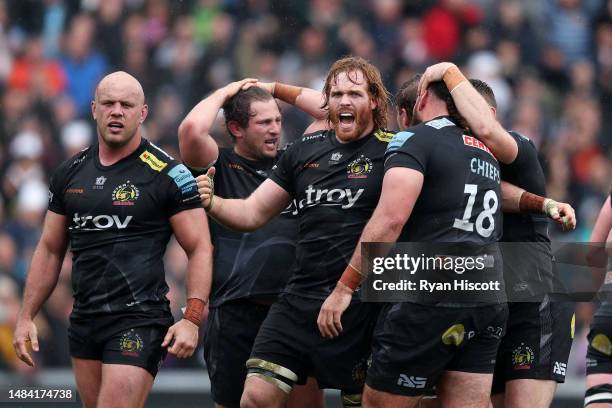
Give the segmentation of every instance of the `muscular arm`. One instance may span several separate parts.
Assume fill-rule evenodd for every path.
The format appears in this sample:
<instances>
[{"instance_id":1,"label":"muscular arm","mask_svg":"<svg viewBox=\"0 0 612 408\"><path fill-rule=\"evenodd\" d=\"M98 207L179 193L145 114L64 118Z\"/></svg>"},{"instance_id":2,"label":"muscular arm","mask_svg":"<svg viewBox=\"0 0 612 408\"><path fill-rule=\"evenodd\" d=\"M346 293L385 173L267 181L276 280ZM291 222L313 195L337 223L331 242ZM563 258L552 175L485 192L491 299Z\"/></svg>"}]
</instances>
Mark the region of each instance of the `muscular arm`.
<instances>
[{"instance_id":1,"label":"muscular arm","mask_svg":"<svg viewBox=\"0 0 612 408\"><path fill-rule=\"evenodd\" d=\"M271 179L266 179L247 199L224 199L214 195L214 204L208 212L214 219L229 228L239 231L247 232L255 230L266 224L275 216L281 213L290 203L291 197L288 193ZM204 181L203 176L198 177L198 187Z\"/></svg>"},{"instance_id":2,"label":"muscular arm","mask_svg":"<svg viewBox=\"0 0 612 408\"><path fill-rule=\"evenodd\" d=\"M325 337L337 337L342 330L341 315L349 305L352 298L353 291L363 280L365 272L359 271L362 259L361 248L361 242L395 242L399 236L403 227L410 216L423 185L424 177L422 173L412 169L400 167L396 167L388 170L385 174L380 198L374 213L364 229L348 266L335 288L322 305L317 321L321 334Z\"/></svg>"},{"instance_id":3,"label":"muscular arm","mask_svg":"<svg viewBox=\"0 0 612 408\"><path fill-rule=\"evenodd\" d=\"M20 313L20 318L31 320L36 316L42 306L56 286L59 275L68 244L67 227L66 217L51 211L47 211L42 232L41 238L34 252L28 274L27 279L22 307Z\"/></svg>"},{"instance_id":4,"label":"muscular arm","mask_svg":"<svg viewBox=\"0 0 612 408\"><path fill-rule=\"evenodd\" d=\"M467 122L469 127L488 147L500 162L508 164L514 161L518 153L518 147L515 141L496 119L487 102L461 73L453 63L442 63L429 67L424 73L418 90L424 89L431 82L443 80L451 92L451 95L460 114ZM455 75L448 75L454 71Z\"/></svg>"},{"instance_id":5,"label":"muscular arm","mask_svg":"<svg viewBox=\"0 0 612 408\"><path fill-rule=\"evenodd\" d=\"M18 358L33 367L34 361L26 345L29 341L34 351L39 351L37 332L33 319L56 286L61 267L66 251L68 242L66 217L48 210L44 222L42 235L33 255L28 274L22 307L19 313L13 337L13 346Z\"/></svg>"},{"instance_id":6,"label":"muscular arm","mask_svg":"<svg viewBox=\"0 0 612 408\"><path fill-rule=\"evenodd\" d=\"M195 168L204 168L208 167L214 163L218 156L218 145L209 133L219 111L225 102L239 91L255 83L255 79L243 79L245 80L231 83L224 87L217 90L209 96L197 104L188 114L181 123L178 130L179 144L181 159L188 165Z\"/></svg>"},{"instance_id":7,"label":"muscular arm","mask_svg":"<svg viewBox=\"0 0 612 408\"><path fill-rule=\"evenodd\" d=\"M395 242L399 236L403 227L409 218L422 188L424 178L422 173L412 169L400 167L388 169L385 174L380 198L374 213L365 227L350 262L355 267L360 268L361 262L361 242Z\"/></svg>"},{"instance_id":8,"label":"muscular arm","mask_svg":"<svg viewBox=\"0 0 612 408\"><path fill-rule=\"evenodd\" d=\"M186 283L187 299L192 298L196 298L207 302L209 297L212 281L212 247L206 214L203 209L199 208L179 212L170 218L170 222L175 236L178 242L185 252L188 259L186 279Z\"/></svg>"}]
</instances>

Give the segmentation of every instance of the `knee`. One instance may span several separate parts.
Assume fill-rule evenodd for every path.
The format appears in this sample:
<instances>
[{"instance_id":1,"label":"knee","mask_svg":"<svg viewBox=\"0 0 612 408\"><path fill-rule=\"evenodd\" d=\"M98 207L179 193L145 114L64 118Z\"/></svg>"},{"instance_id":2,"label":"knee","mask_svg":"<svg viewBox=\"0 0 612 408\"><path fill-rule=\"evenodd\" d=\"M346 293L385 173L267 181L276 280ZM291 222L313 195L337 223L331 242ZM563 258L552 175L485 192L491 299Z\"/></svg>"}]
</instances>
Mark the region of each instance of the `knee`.
<instances>
[{"instance_id":1,"label":"knee","mask_svg":"<svg viewBox=\"0 0 612 408\"><path fill-rule=\"evenodd\" d=\"M241 397L240 404L240 408L263 408L272 407L276 405L272 399L267 395L252 387L245 387L245 388Z\"/></svg>"}]
</instances>

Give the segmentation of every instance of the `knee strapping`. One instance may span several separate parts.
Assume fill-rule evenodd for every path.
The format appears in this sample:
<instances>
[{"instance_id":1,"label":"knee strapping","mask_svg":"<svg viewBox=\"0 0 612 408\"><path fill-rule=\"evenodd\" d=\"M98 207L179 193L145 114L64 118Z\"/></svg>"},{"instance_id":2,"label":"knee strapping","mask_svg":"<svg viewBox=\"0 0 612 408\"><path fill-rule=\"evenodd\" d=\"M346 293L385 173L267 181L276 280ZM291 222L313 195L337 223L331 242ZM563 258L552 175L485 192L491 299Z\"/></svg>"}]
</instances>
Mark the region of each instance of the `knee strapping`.
<instances>
[{"instance_id":1,"label":"knee strapping","mask_svg":"<svg viewBox=\"0 0 612 408\"><path fill-rule=\"evenodd\" d=\"M247 370L247 377L257 377L276 386L288 395L292 391L293 386L298 379L297 375L293 371L274 363L259 359L249 359L246 364Z\"/></svg>"},{"instance_id":2,"label":"knee strapping","mask_svg":"<svg viewBox=\"0 0 612 408\"><path fill-rule=\"evenodd\" d=\"M584 407L588 406L589 404L604 403L612 404L612 384L600 384L590 388L586 390L585 396Z\"/></svg>"}]
</instances>

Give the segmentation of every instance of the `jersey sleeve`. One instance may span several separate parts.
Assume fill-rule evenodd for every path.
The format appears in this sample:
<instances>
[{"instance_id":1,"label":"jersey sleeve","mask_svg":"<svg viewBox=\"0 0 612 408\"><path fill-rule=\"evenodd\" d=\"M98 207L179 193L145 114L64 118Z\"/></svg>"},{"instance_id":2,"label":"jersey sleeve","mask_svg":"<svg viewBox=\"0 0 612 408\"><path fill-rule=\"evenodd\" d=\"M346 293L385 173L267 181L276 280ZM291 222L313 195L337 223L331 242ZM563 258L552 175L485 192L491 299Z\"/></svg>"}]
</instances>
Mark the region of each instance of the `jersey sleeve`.
<instances>
[{"instance_id":1,"label":"jersey sleeve","mask_svg":"<svg viewBox=\"0 0 612 408\"><path fill-rule=\"evenodd\" d=\"M392 138L387 147L385 155L385 171L395 167L403 167L416 170L424 174L427 169L427 164L429 153L432 143L428 139L427 135L415 129L414 131L403 131L399 132Z\"/></svg>"},{"instance_id":2,"label":"jersey sleeve","mask_svg":"<svg viewBox=\"0 0 612 408\"><path fill-rule=\"evenodd\" d=\"M169 186L166 190L166 208L167 216L170 217L182 211L195 208L201 208L201 204L196 181L186 165L174 162L166 174L161 175L165 178Z\"/></svg>"},{"instance_id":3,"label":"jersey sleeve","mask_svg":"<svg viewBox=\"0 0 612 408\"><path fill-rule=\"evenodd\" d=\"M516 166L520 169L525 169L527 165L537 159L537 151L535 146L531 140L525 136L519 133L514 131L510 131L509 134L513 137L517 144L518 149L516 159L509 165Z\"/></svg>"},{"instance_id":4,"label":"jersey sleeve","mask_svg":"<svg viewBox=\"0 0 612 408\"><path fill-rule=\"evenodd\" d=\"M299 142L291 145L281 155L279 159L273 168L269 178L290 194L293 195L295 190L294 185L295 175L298 164L298 156Z\"/></svg>"},{"instance_id":5,"label":"jersey sleeve","mask_svg":"<svg viewBox=\"0 0 612 408\"><path fill-rule=\"evenodd\" d=\"M65 170L66 172L65 166L61 166L53 173L50 179L49 188L48 199L49 201L48 206L48 210L61 215L66 215L65 205L63 199L63 194L65 187L66 177Z\"/></svg>"}]
</instances>

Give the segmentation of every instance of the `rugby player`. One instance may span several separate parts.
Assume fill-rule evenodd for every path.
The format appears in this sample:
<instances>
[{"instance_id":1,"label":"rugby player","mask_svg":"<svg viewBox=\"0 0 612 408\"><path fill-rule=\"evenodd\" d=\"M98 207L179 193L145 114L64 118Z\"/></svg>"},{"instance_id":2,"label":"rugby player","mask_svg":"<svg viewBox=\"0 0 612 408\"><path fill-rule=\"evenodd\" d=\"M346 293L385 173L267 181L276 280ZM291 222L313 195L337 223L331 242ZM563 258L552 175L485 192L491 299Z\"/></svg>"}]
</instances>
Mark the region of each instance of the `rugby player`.
<instances>
[{"instance_id":1,"label":"rugby player","mask_svg":"<svg viewBox=\"0 0 612 408\"><path fill-rule=\"evenodd\" d=\"M564 382L573 335L574 307L572 303L551 301L550 294L555 291L555 279L552 266L552 254L548 232L548 222L544 214L548 210L553 209L561 212L562 223L566 229L575 229L575 215L570 205L549 200L544 204L546 194L544 173L538 159L537 150L531 140L515 131L506 132L496 121L486 120L488 111L494 118L496 111L496 103L493 91L485 82L475 79L465 80L457 67L450 63L439 63L428 68L420 81L420 87L425 87L429 82L443 80L447 83L452 83L454 77L461 78L461 83L455 87L452 96L459 112L470 129L478 129L476 133L500 161L501 179L506 182L502 187L504 217L502 241L509 244L501 246L504 261L504 274L510 299L507 329L499 349L493 383L493 401L495 407L550 407L558 382ZM520 189L514 190L506 183L511 183ZM517 213L530 210L541 213Z\"/></svg>"},{"instance_id":2,"label":"rugby player","mask_svg":"<svg viewBox=\"0 0 612 408\"><path fill-rule=\"evenodd\" d=\"M334 339L325 339L320 336L316 324L317 315L323 301L332 290L378 200L383 172L383 155L391 135L383 129L386 119L388 97L378 70L368 62L358 57L348 57L335 62L327 75L324 92L328 116L323 122L331 124L332 129L306 134L287 149L268 178L245 200L230 200L214 196L209 178L203 175L197 178L202 201L211 216L230 228L241 230L256 230L282 211L294 198L297 204L299 228L296 259L291 277L282 296L271 308L258 334L247 366L249 372L241 402L242 407L274 407L283 405L294 383L303 383L308 375L314 376L321 388L342 389L344 406L360 406L367 359L371 348L371 333L378 311L377 305L361 303L357 297L352 298L345 317L345 335Z\"/></svg>"},{"instance_id":3,"label":"rugby player","mask_svg":"<svg viewBox=\"0 0 612 408\"><path fill-rule=\"evenodd\" d=\"M476 159L499 171L497 160L487 149L474 143L470 144L463 138L463 131L448 114L454 110L450 93L442 82L432 82L417 98L414 122L423 122L397 134L389 144L385 164L385 173L380 200L361 237L359 242L466 242L491 247L501 236L500 182L497 177L471 172L470 162ZM414 302L390 303L384 306L374 333L372 364L368 371L364 396L364 405L378 407L398 406L412 407L436 385L441 406L468 407L488 407L495 357L507 314L504 291L491 294L487 302L459 303L436 303ZM327 336L343 334L344 325L340 318L353 292L361 284L361 245L357 245L355 252L335 289L322 307L318 320L320 331ZM503 277L497 265L492 269L498 283Z\"/></svg>"},{"instance_id":4,"label":"rugby player","mask_svg":"<svg viewBox=\"0 0 612 408\"><path fill-rule=\"evenodd\" d=\"M290 206L265 226L252 233L242 233L230 230L213 221L210 225L214 249L213 280L209 306L209 313L204 334L204 355L211 382L212 397L218 407L238 407L247 373L246 365L257 333L273 302L285 286L294 260L298 226L295 216L295 206ZM256 80L244 79L221 88L195 106L179 126L179 144L182 158L187 165L202 172L214 163L215 169L216 195L225 198L244 198L249 196L267 177L279 156L278 150L281 134L281 113L273 95L262 87L267 87L282 99L286 99L284 90L300 89L283 84L254 86ZM288 407L316 408L323 405L323 394L312 380L307 385L296 387L289 397ZM221 108L224 113L226 126L234 144L233 148L219 148L209 132ZM303 88L296 97L286 101L298 106L315 106L308 113L322 117L326 113L318 108L321 104L321 93Z\"/></svg>"},{"instance_id":5,"label":"rugby player","mask_svg":"<svg viewBox=\"0 0 612 408\"><path fill-rule=\"evenodd\" d=\"M141 125L148 115L141 84L126 72L115 72L104 77L98 85L91 106L99 141L61 164L50 179L49 204L41 238L34 253L27 279L23 302L14 336L14 347L19 358L30 365L34 364L29 347L38 352L37 328L32 321L56 285L62 262L69 242L73 253L72 281L75 299L68 332L70 350L76 381L83 404L87 407L143 407L161 362L168 351L180 358L190 357L197 345L198 332L212 277L212 251L206 218L199 199L195 180L188 169L141 136ZM167 295L168 289L164 276L163 256L172 232L187 254L188 266L186 281L187 307L182 319L174 324Z\"/></svg>"},{"instance_id":6,"label":"rugby player","mask_svg":"<svg viewBox=\"0 0 612 408\"><path fill-rule=\"evenodd\" d=\"M595 313L588 337L589 342L586 361L587 371L585 400L584 406L590 408L599 408L610 407L612 402L612 303L609 298L610 294L610 278L611 272L607 272L602 291L603 298ZM589 240L597 247L602 246L596 249L607 264L609 269L609 252L612 241L612 191L605 201L601 209Z\"/></svg>"}]
</instances>

